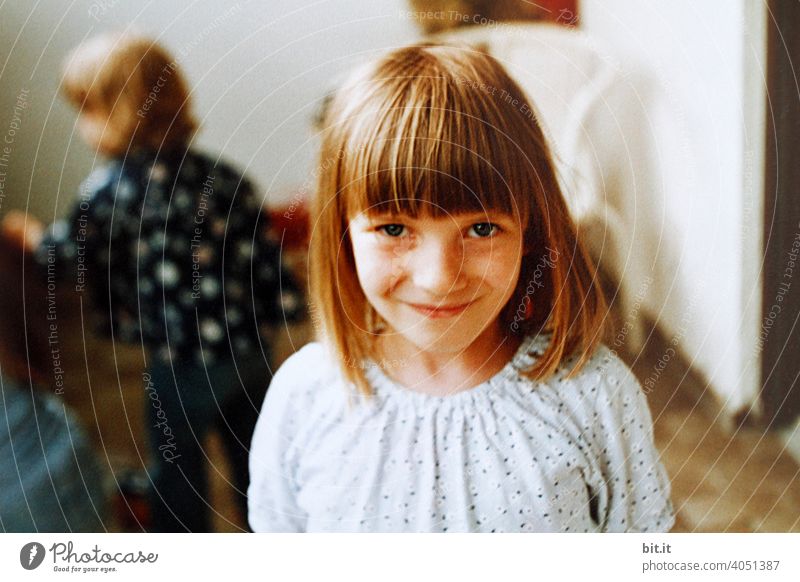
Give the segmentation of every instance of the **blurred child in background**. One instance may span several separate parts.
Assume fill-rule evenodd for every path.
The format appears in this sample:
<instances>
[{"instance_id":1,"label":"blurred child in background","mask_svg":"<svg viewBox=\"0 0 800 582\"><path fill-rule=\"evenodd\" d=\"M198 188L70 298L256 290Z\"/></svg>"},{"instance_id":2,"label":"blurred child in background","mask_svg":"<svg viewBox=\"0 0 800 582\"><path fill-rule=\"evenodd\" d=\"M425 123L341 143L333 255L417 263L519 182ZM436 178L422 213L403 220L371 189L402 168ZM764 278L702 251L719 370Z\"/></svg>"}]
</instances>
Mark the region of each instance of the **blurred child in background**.
<instances>
[{"instance_id":1,"label":"blurred child in background","mask_svg":"<svg viewBox=\"0 0 800 582\"><path fill-rule=\"evenodd\" d=\"M43 264L54 253L61 277L68 277L78 294L88 294L112 339L141 344L148 367L143 375L152 459L152 531L210 531L207 454L202 443L211 429L219 428L233 467L234 487L242 512L246 506L248 448L260 405L270 379L269 350L259 335L263 327L297 319L302 310L302 298L291 277L280 269L280 250L271 237L261 202L248 178L225 162L197 151L190 146L197 124L192 114L188 87L176 63L164 49L143 36L128 33L99 35L76 48L66 61L62 92L79 113L77 128L83 140L109 161L93 171L83 184L68 221L55 223L41 240L29 234L28 241Z\"/></svg>"}]
</instances>

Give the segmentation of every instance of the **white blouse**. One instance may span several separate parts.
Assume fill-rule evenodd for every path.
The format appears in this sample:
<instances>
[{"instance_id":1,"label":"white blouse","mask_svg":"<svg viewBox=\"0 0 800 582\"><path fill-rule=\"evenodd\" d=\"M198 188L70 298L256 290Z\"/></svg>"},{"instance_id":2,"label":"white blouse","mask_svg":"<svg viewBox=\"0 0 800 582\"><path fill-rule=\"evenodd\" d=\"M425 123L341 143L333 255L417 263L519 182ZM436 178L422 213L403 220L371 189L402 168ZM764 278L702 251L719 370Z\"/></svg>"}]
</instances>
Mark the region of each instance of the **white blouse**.
<instances>
[{"instance_id":1,"label":"white blouse","mask_svg":"<svg viewBox=\"0 0 800 582\"><path fill-rule=\"evenodd\" d=\"M669 481L653 442L651 417L638 383L626 365L602 345L575 378L566 379L571 359L547 382L532 381L521 374L548 345L542 336L526 339L510 362L490 380L471 389L440 398L412 391L393 382L375 365L366 366L365 373L376 394L368 400L346 386L327 351L318 342L306 346L286 361L272 381L254 434L250 456L249 521L253 531L466 532L573 532L668 531L674 523Z\"/></svg>"}]
</instances>

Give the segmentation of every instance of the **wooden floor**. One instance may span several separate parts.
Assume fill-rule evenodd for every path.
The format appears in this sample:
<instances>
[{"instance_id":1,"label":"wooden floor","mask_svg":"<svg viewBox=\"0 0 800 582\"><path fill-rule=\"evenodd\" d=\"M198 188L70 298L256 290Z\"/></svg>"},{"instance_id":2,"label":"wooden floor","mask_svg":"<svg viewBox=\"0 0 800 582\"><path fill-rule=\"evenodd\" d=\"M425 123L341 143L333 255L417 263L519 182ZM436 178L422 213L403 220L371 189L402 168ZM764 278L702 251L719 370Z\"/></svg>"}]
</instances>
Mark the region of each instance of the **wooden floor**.
<instances>
[{"instance_id":1,"label":"wooden floor","mask_svg":"<svg viewBox=\"0 0 800 582\"><path fill-rule=\"evenodd\" d=\"M648 397L654 420L655 439L672 484L672 499L678 517L674 532L800 532L800 466L788 451L783 438L775 431L767 431L756 426L736 426L722 415L705 383L681 359L671 361ZM639 354L625 356L635 373L640 379L649 377L666 348L663 338L655 335Z\"/></svg>"}]
</instances>

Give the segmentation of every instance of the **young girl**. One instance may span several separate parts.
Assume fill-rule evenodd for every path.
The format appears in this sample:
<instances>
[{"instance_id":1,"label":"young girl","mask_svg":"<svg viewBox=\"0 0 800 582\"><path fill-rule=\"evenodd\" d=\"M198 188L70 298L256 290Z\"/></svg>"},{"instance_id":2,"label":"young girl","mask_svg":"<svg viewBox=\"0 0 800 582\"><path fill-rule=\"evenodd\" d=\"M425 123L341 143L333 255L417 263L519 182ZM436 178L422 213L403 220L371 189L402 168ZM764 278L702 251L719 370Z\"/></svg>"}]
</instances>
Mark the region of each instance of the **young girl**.
<instances>
[{"instance_id":1,"label":"young girl","mask_svg":"<svg viewBox=\"0 0 800 582\"><path fill-rule=\"evenodd\" d=\"M80 295L90 299L113 339L142 345L147 366L142 375L152 460L152 531L211 531L205 441L210 430L218 428L230 456L234 477L231 487L244 513L249 442L269 379L269 351L259 336L260 327L296 318L303 306L290 275L280 272L280 250L270 237L259 199L250 181L230 164L190 147L196 126L191 110L190 94L177 63L163 48L139 34L109 34L91 38L67 57L63 81L64 95L79 112L77 129L86 142L108 160L87 177L68 221L55 224L41 241L31 240L43 265L54 267Z\"/></svg>"},{"instance_id":2,"label":"young girl","mask_svg":"<svg viewBox=\"0 0 800 582\"><path fill-rule=\"evenodd\" d=\"M321 342L306 346L284 364L275 377L254 435L250 459L249 520L255 531L573 531L668 531L673 523L668 480L653 443L651 417L635 377L599 340L605 306L591 266L567 212L540 127L522 92L495 60L472 49L425 45L400 49L359 70L334 97L327 118L321 158L321 181L314 209L311 263L314 318L321 323Z\"/></svg>"}]
</instances>

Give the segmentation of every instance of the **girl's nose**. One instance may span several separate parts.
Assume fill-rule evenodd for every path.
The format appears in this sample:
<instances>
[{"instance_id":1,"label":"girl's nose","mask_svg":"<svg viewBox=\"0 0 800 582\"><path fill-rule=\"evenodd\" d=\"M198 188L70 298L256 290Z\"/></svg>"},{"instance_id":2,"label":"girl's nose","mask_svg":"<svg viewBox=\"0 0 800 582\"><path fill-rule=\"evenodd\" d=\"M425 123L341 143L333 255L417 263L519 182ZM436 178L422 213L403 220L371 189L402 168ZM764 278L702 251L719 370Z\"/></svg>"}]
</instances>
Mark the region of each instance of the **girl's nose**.
<instances>
[{"instance_id":1,"label":"girl's nose","mask_svg":"<svg viewBox=\"0 0 800 582\"><path fill-rule=\"evenodd\" d=\"M413 264L408 266L412 269L412 279L416 287L424 290L434 297L441 297L463 289L466 284L464 253L463 245L459 242L450 243L436 240L432 240L425 243L412 258Z\"/></svg>"}]
</instances>

